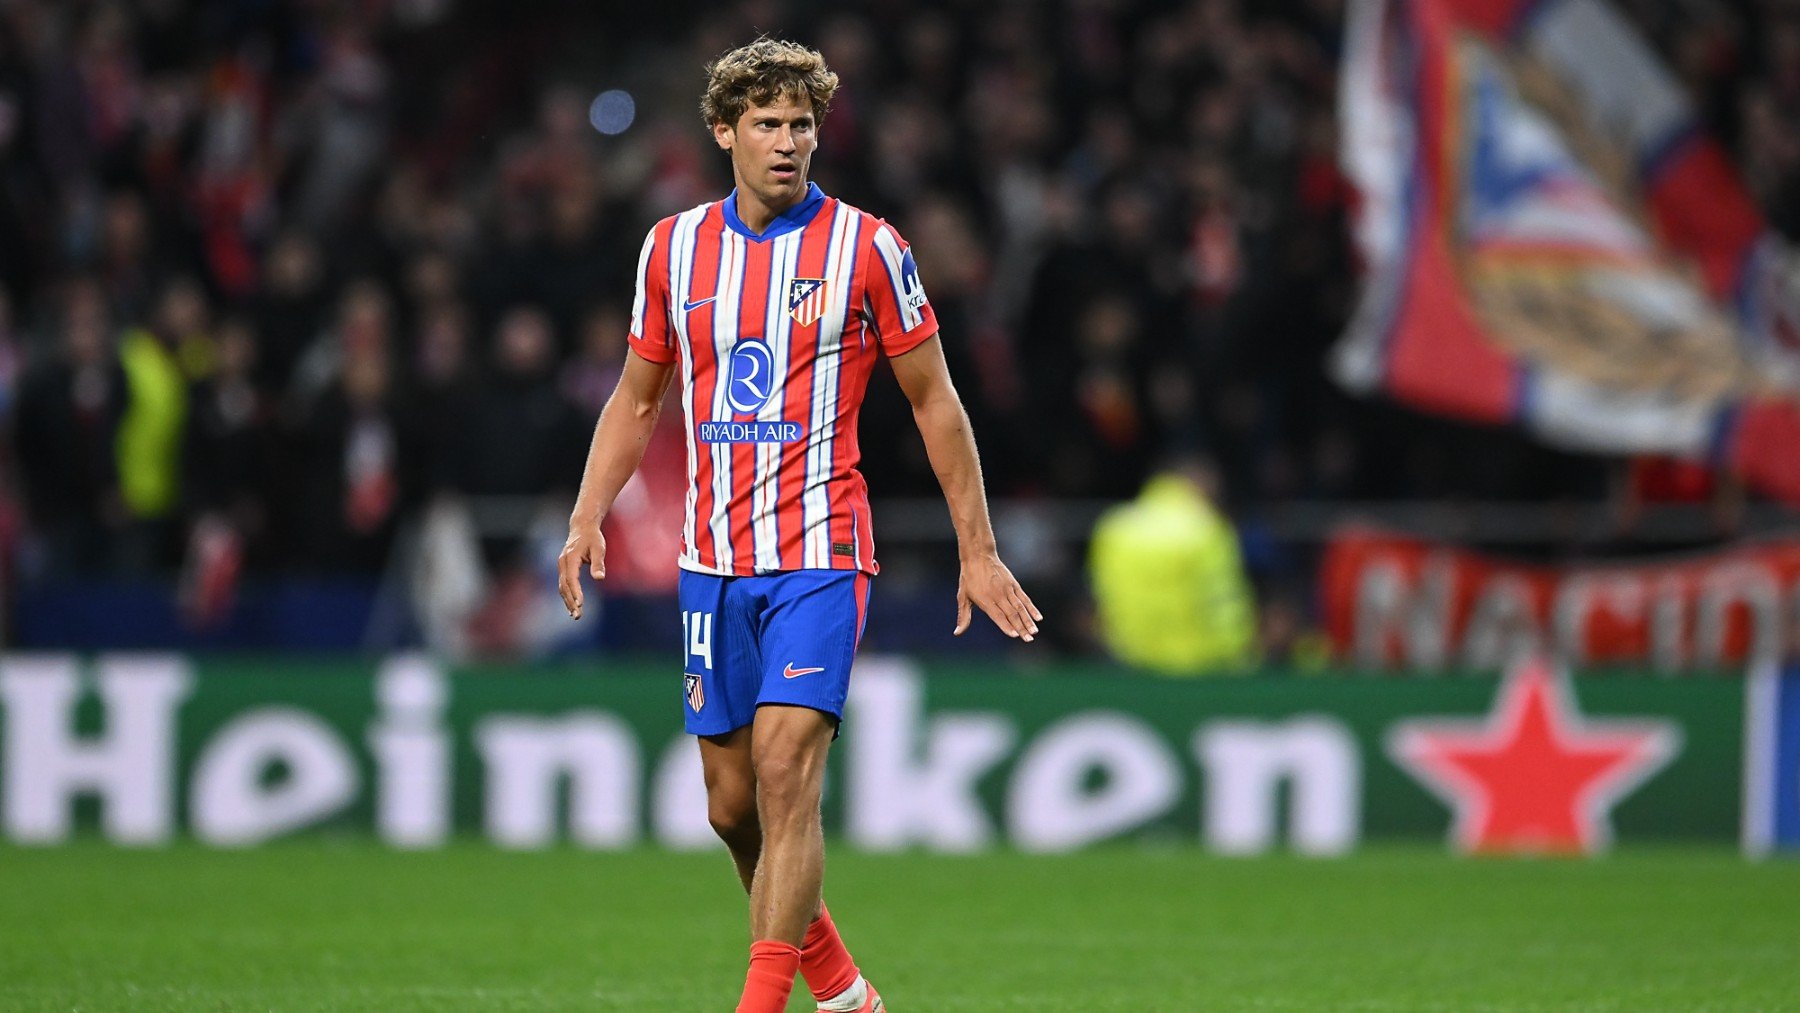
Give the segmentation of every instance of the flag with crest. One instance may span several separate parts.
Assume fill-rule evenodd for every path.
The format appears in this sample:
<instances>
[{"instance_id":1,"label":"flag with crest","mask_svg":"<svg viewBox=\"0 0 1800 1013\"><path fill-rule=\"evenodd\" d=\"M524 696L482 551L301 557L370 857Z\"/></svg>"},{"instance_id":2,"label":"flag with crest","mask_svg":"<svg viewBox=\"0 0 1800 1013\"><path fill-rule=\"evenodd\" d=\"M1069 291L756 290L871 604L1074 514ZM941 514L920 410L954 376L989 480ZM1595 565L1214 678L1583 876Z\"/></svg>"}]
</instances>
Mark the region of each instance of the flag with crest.
<instances>
[{"instance_id":1,"label":"flag with crest","mask_svg":"<svg viewBox=\"0 0 1800 1013\"><path fill-rule=\"evenodd\" d=\"M1334 373L1354 391L1380 392L1428 412L1524 428L1552 445L1595 452L1668 454L1709 463L1789 501L1800 497L1800 339L1800 256L1768 229L1721 149L1698 129L1692 104L1655 54L1604 0L1352 0L1340 93L1344 164L1358 192L1354 237L1367 269L1360 306L1334 356Z\"/></svg>"}]
</instances>

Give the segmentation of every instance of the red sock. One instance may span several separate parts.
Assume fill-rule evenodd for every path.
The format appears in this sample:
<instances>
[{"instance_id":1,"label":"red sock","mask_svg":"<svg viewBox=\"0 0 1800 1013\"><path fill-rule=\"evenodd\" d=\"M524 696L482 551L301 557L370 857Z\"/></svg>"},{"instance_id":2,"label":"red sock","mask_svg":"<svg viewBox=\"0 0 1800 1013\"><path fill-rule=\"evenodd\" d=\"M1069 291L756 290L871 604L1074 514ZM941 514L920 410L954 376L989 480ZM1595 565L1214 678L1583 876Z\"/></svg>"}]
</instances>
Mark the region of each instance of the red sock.
<instances>
[{"instance_id":1,"label":"red sock","mask_svg":"<svg viewBox=\"0 0 1800 1013\"><path fill-rule=\"evenodd\" d=\"M758 940L750 946L750 962L745 987L737 1008L737 1013L784 1013L801 958L801 950L790 944L773 940Z\"/></svg>"},{"instance_id":2,"label":"red sock","mask_svg":"<svg viewBox=\"0 0 1800 1013\"><path fill-rule=\"evenodd\" d=\"M821 901L819 916L809 925L803 941L800 957L800 972L804 976L815 999L822 1002L837 996L850 987L859 975L859 970L843 943L829 912Z\"/></svg>"}]
</instances>

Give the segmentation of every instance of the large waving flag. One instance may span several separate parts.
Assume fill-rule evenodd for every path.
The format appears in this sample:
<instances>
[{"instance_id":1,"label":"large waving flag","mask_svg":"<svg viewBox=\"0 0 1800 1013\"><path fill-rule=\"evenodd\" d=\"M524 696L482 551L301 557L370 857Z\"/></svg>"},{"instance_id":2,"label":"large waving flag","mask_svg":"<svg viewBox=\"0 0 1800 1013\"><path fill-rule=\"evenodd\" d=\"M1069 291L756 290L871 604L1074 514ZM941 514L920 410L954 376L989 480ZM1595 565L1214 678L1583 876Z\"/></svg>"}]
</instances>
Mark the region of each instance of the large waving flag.
<instances>
[{"instance_id":1,"label":"large waving flag","mask_svg":"<svg viewBox=\"0 0 1800 1013\"><path fill-rule=\"evenodd\" d=\"M1352 390L1379 391L1426 411L1489 423L1518 424L1555 445L1600 452L1669 454L1711 463L1789 501L1800 501L1800 256L1767 229L1721 149L1698 130L1692 105L1652 51L1603 0L1353 0L1340 95L1344 163L1361 196L1354 228L1368 270L1360 308L1335 354L1334 372Z\"/></svg>"}]
</instances>

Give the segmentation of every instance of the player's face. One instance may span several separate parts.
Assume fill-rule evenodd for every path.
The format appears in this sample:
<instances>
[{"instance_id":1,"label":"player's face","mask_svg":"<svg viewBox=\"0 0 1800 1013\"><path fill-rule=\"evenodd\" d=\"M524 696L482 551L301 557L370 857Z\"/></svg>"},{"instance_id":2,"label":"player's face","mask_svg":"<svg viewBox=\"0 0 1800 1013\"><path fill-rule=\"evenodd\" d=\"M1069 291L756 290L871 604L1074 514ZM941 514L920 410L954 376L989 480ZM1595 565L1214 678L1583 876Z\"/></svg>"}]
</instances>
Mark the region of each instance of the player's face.
<instances>
[{"instance_id":1,"label":"player's face","mask_svg":"<svg viewBox=\"0 0 1800 1013\"><path fill-rule=\"evenodd\" d=\"M766 106L753 105L744 111L736 125L714 124L714 137L720 147L730 152L741 199L747 192L774 215L800 202L806 191L810 159L817 145L817 125L810 102L801 97L784 97Z\"/></svg>"}]
</instances>

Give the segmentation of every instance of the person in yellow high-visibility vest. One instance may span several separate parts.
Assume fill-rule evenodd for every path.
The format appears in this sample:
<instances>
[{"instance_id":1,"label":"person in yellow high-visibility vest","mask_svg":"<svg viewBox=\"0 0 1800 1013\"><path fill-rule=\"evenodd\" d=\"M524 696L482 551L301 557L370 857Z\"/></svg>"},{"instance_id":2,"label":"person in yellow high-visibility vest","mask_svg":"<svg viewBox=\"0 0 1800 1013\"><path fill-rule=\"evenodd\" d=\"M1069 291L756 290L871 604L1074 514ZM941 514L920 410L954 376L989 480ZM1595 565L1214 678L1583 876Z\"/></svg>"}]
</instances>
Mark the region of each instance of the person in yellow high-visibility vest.
<instances>
[{"instance_id":1,"label":"person in yellow high-visibility vest","mask_svg":"<svg viewBox=\"0 0 1800 1013\"><path fill-rule=\"evenodd\" d=\"M1243 566L1237 535L1228 518L1215 506L1216 474L1208 462L1186 459L1150 478L1135 500L1108 509L1096 523L1090 547L1089 569L1100 637L1110 652L1122 662L1166 675L1222 674L1244 670L1256 657L1257 616L1253 592Z\"/></svg>"},{"instance_id":2,"label":"person in yellow high-visibility vest","mask_svg":"<svg viewBox=\"0 0 1800 1013\"><path fill-rule=\"evenodd\" d=\"M116 562L126 572L148 572L170 565L179 557L182 456L189 406L189 384L212 370L213 349L208 320L210 312L203 289L191 278L175 278L164 287L148 325L127 330L117 352L126 381L127 403L115 440L120 496L129 524L120 541Z\"/></svg>"}]
</instances>

